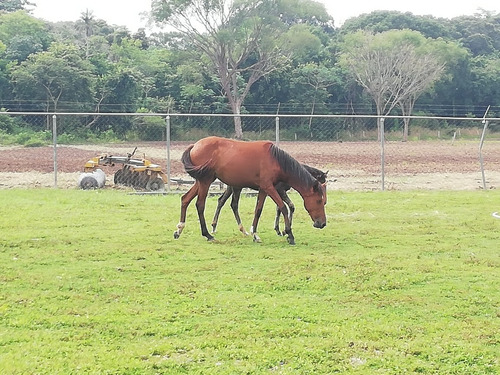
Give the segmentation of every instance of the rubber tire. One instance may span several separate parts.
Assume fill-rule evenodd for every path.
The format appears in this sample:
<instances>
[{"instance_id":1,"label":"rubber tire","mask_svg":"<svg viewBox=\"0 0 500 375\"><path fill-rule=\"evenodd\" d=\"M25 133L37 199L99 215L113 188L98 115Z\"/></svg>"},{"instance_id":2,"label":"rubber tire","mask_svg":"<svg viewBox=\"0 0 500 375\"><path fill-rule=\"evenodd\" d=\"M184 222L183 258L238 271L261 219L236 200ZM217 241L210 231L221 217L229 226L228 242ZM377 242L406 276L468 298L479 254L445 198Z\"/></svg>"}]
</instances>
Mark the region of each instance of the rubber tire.
<instances>
[{"instance_id":1,"label":"rubber tire","mask_svg":"<svg viewBox=\"0 0 500 375\"><path fill-rule=\"evenodd\" d=\"M146 190L149 191L165 191L165 185L162 179L158 177L149 180L146 185Z\"/></svg>"},{"instance_id":2,"label":"rubber tire","mask_svg":"<svg viewBox=\"0 0 500 375\"><path fill-rule=\"evenodd\" d=\"M84 176L80 182L80 185L81 189L85 190L96 189L98 188L98 183L96 179L94 177L90 176L86 176L85 178Z\"/></svg>"},{"instance_id":3,"label":"rubber tire","mask_svg":"<svg viewBox=\"0 0 500 375\"><path fill-rule=\"evenodd\" d=\"M122 180L123 170L121 169L117 171L116 172L114 175L114 183L117 184L122 184Z\"/></svg>"}]
</instances>

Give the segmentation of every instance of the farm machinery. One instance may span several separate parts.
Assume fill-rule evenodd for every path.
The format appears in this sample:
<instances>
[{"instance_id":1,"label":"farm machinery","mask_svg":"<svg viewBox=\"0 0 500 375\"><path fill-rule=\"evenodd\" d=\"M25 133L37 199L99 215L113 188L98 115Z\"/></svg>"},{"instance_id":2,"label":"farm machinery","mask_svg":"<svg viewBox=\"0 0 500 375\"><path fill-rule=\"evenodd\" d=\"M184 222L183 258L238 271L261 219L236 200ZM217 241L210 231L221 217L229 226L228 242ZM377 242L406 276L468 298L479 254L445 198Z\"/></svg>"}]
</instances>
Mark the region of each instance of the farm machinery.
<instances>
[{"instance_id":1,"label":"farm machinery","mask_svg":"<svg viewBox=\"0 0 500 375\"><path fill-rule=\"evenodd\" d=\"M127 156L116 156L105 154L91 159L85 163L84 169L85 173L80 176L79 185L82 189L93 189L103 187L105 182L105 175L100 166L114 166L118 164L123 166L114 173L114 184L128 186L138 189L143 189L147 191L164 191L167 180L166 174L162 171L160 165L152 163L150 160L145 159L133 158L137 148L137 146L132 153L128 153Z\"/></svg>"}]
</instances>

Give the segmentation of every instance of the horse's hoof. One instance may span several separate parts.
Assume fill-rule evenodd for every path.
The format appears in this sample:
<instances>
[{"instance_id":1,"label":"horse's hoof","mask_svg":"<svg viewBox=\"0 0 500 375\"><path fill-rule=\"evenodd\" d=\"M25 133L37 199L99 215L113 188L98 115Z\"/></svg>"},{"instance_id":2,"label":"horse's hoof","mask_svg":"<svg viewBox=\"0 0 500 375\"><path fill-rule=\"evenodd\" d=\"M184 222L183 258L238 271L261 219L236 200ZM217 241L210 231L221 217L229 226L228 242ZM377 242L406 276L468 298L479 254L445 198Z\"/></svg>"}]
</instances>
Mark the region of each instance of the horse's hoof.
<instances>
[{"instance_id":1,"label":"horse's hoof","mask_svg":"<svg viewBox=\"0 0 500 375\"><path fill-rule=\"evenodd\" d=\"M214 238L210 238L206 240L211 243L215 243L216 241L216 239Z\"/></svg>"},{"instance_id":2,"label":"horse's hoof","mask_svg":"<svg viewBox=\"0 0 500 375\"><path fill-rule=\"evenodd\" d=\"M263 241L261 241L260 237L256 236L257 235L254 235L253 240L253 242L257 243L261 243Z\"/></svg>"},{"instance_id":3,"label":"horse's hoof","mask_svg":"<svg viewBox=\"0 0 500 375\"><path fill-rule=\"evenodd\" d=\"M290 245L295 245L295 242L293 238L288 237L287 240Z\"/></svg>"},{"instance_id":4,"label":"horse's hoof","mask_svg":"<svg viewBox=\"0 0 500 375\"><path fill-rule=\"evenodd\" d=\"M181 235L177 232L174 232L174 239L178 239L180 236Z\"/></svg>"}]
</instances>

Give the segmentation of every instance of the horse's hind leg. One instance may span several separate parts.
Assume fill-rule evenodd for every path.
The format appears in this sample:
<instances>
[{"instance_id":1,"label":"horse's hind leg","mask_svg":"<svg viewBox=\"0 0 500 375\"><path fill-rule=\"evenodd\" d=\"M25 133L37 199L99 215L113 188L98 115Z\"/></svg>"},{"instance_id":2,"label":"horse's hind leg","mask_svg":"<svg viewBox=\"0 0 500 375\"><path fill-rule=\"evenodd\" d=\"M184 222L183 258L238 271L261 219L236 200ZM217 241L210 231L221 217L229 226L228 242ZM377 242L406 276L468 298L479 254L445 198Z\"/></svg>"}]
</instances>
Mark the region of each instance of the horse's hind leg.
<instances>
[{"instance_id":1,"label":"horse's hind leg","mask_svg":"<svg viewBox=\"0 0 500 375\"><path fill-rule=\"evenodd\" d=\"M218 220L220 213L221 210L224 205L229 197L233 194L233 188L230 186L228 186L224 193L220 196L218 200L218 204L216 209L212 223L212 233L215 233L216 231Z\"/></svg>"},{"instance_id":2,"label":"horse's hind leg","mask_svg":"<svg viewBox=\"0 0 500 375\"><path fill-rule=\"evenodd\" d=\"M181 198L181 211L180 220L177 225L177 229L174 233L174 238L177 239L179 238L185 226L186 215L187 209L190 203L198 194L198 181L195 181L195 183Z\"/></svg>"},{"instance_id":3,"label":"horse's hind leg","mask_svg":"<svg viewBox=\"0 0 500 375\"><path fill-rule=\"evenodd\" d=\"M209 242L215 239L209 232L207 228L204 213L206 200L208 193L209 188L211 184L215 178L214 179L205 181L199 183L198 194L196 204L202 235L206 237Z\"/></svg>"},{"instance_id":4,"label":"horse's hind leg","mask_svg":"<svg viewBox=\"0 0 500 375\"><path fill-rule=\"evenodd\" d=\"M249 234L242 225L241 220L239 213L239 202L241 194L242 189L240 188L233 188L233 195L231 203L231 207L240 231L245 235L245 236Z\"/></svg>"},{"instance_id":5,"label":"horse's hind leg","mask_svg":"<svg viewBox=\"0 0 500 375\"><path fill-rule=\"evenodd\" d=\"M260 238L257 234L257 230L258 222L260 218L267 193L263 190L259 190L255 209L253 222L251 228L251 232L253 235L253 241L256 242L261 242Z\"/></svg>"}]
</instances>

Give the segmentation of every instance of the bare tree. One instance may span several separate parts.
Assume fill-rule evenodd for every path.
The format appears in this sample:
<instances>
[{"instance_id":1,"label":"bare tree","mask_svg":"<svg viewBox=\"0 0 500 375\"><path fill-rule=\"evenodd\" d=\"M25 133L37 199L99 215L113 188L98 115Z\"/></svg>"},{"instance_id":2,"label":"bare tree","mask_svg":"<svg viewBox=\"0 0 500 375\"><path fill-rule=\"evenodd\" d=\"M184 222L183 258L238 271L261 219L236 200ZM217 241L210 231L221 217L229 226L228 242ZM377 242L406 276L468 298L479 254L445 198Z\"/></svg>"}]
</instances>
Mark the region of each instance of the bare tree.
<instances>
[{"instance_id":1,"label":"bare tree","mask_svg":"<svg viewBox=\"0 0 500 375\"><path fill-rule=\"evenodd\" d=\"M171 0L152 0L152 12L154 19L174 28L181 33L208 57L219 79L223 92L226 96L234 116L235 138L242 138L243 132L240 114L243 103L253 84L261 78L278 69L282 68L289 58L289 54L279 44L280 36L285 30L284 25L275 14L274 1L267 1L253 0L243 1L221 0L217 1L193 0L182 2Z\"/></svg>"},{"instance_id":2,"label":"bare tree","mask_svg":"<svg viewBox=\"0 0 500 375\"><path fill-rule=\"evenodd\" d=\"M404 126L403 135L403 140L407 141L408 139L410 116L412 114L415 103L422 93L428 90L434 82L440 78L445 68L445 64L440 62L435 56L428 54L418 54L415 49L408 45L405 49L406 53L405 61L400 65L401 71L395 75L398 79L394 86L395 89L400 90L397 94L397 105L401 110L403 117Z\"/></svg>"},{"instance_id":3,"label":"bare tree","mask_svg":"<svg viewBox=\"0 0 500 375\"><path fill-rule=\"evenodd\" d=\"M429 89L434 82L441 77L445 66L438 57L431 53L419 51L415 44L416 39L421 43L426 43L425 38L419 33L407 30L401 31L392 30L388 32L375 35L365 32L356 33L353 40L347 42L344 57L344 61L360 85L364 87L375 103L378 116L388 115L396 106L400 107L405 117L404 122L405 128L404 132L406 141L408 133L408 124L415 102L422 93Z\"/></svg>"}]
</instances>

